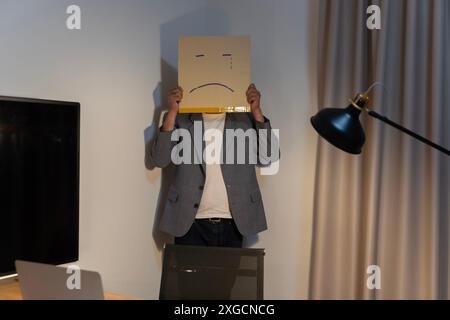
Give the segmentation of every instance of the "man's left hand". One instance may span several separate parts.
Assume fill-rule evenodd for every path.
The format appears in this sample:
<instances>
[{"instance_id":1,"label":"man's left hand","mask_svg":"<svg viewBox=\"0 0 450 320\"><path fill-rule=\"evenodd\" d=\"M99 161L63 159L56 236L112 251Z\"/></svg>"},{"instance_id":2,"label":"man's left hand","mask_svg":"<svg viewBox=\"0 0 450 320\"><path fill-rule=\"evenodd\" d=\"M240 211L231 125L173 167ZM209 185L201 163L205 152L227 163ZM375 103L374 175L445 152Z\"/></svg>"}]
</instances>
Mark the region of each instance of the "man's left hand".
<instances>
[{"instance_id":1,"label":"man's left hand","mask_svg":"<svg viewBox=\"0 0 450 320\"><path fill-rule=\"evenodd\" d=\"M265 121L263 113L262 114L260 99L261 101L261 93L259 92L254 84L251 84L247 90L246 94L247 98L247 102L250 104L251 110L256 121L260 122L264 122Z\"/></svg>"}]
</instances>

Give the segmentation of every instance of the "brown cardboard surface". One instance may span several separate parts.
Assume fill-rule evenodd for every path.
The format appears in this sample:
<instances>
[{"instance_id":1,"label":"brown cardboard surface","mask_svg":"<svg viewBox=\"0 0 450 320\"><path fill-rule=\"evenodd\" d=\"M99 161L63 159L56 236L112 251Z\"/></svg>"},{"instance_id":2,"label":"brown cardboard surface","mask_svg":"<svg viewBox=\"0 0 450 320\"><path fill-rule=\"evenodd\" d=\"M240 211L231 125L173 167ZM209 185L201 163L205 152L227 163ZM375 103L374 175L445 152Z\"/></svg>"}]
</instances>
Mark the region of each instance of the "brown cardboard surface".
<instances>
[{"instance_id":1,"label":"brown cardboard surface","mask_svg":"<svg viewBox=\"0 0 450 320\"><path fill-rule=\"evenodd\" d=\"M179 84L185 92L180 107L180 113L223 112L249 112L250 108L247 102L245 93L251 82L251 62L250 53L251 49L250 38L246 36L180 36L179 41Z\"/></svg>"}]
</instances>

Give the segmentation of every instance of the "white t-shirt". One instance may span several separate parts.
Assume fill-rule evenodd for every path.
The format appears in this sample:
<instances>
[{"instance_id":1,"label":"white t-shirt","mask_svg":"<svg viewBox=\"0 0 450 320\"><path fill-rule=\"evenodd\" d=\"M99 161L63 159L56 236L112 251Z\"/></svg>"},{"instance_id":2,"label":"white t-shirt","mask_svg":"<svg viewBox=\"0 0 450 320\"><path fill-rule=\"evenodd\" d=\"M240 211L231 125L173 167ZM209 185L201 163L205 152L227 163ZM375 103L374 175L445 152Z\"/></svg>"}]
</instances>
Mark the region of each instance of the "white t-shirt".
<instances>
[{"instance_id":1,"label":"white t-shirt","mask_svg":"<svg viewBox=\"0 0 450 320\"><path fill-rule=\"evenodd\" d=\"M205 149L205 158L206 178L203 193L195 219L220 218L232 218L229 206L227 193L221 169L220 160L222 151L223 135L226 113L214 114L207 114L203 114Z\"/></svg>"}]
</instances>

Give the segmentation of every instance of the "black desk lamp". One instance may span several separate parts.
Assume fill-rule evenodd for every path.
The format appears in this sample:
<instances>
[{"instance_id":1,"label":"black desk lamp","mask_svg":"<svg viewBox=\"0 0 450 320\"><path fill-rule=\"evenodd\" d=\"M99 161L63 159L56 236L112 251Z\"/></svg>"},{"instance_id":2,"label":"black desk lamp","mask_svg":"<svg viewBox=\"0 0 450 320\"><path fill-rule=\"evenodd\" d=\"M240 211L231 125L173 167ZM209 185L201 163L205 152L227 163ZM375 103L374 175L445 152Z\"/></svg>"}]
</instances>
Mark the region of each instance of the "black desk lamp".
<instances>
[{"instance_id":1,"label":"black desk lamp","mask_svg":"<svg viewBox=\"0 0 450 320\"><path fill-rule=\"evenodd\" d=\"M369 99L366 93L356 95L355 100L349 100L350 104L346 109L330 108L326 108L319 111L316 115L311 118L311 124L319 134L330 143L336 147L351 154L360 154L365 141L365 134L359 119L360 111L367 111L369 115L380 120L389 125L394 127L428 145L450 156L450 150L438 145L408 129L367 108Z\"/></svg>"}]
</instances>

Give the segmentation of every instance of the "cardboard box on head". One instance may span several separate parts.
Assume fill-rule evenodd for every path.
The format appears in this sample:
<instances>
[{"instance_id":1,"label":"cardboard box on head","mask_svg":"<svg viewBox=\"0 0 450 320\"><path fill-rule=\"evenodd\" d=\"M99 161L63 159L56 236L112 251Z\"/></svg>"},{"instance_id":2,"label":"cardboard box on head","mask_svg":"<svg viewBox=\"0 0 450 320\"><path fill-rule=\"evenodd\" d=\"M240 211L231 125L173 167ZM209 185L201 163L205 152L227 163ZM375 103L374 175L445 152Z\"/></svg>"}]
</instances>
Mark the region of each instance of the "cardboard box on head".
<instances>
[{"instance_id":1,"label":"cardboard box on head","mask_svg":"<svg viewBox=\"0 0 450 320\"><path fill-rule=\"evenodd\" d=\"M246 91L251 82L250 40L249 36L180 36L179 41L179 84L184 90L183 100L180 105L179 113L250 112L250 107L246 100Z\"/></svg>"}]
</instances>

